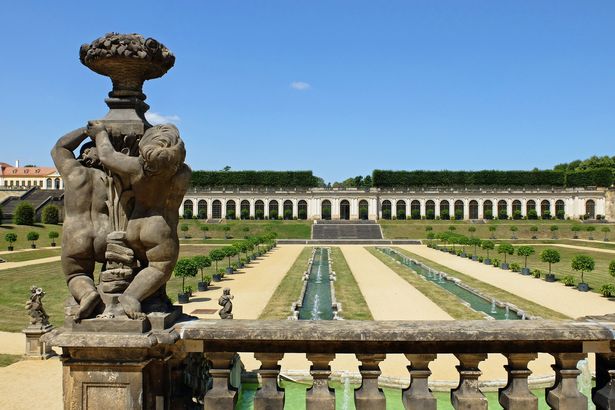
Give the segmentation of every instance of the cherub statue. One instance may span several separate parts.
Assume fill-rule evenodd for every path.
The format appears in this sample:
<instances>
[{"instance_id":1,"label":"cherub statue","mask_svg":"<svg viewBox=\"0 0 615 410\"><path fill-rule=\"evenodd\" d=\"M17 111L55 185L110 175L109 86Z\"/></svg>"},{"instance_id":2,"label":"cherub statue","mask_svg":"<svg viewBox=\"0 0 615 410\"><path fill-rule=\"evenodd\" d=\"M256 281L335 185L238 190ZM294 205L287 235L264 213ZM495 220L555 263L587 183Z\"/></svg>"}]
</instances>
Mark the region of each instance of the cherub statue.
<instances>
[{"instance_id":1,"label":"cherub statue","mask_svg":"<svg viewBox=\"0 0 615 410\"><path fill-rule=\"evenodd\" d=\"M230 293L230 288L223 288L223 294L219 297L218 304L223 307L218 312L221 319L233 319L232 308L233 308L232 301L233 297Z\"/></svg>"},{"instance_id":2,"label":"cherub statue","mask_svg":"<svg viewBox=\"0 0 615 410\"><path fill-rule=\"evenodd\" d=\"M31 325L38 325L44 327L49 325L49 317L45 311L42 302L42 298L46 295L42 288L34 286L32 286L30 290L30 298L26 303L25 308L28 312L30 316L30 321Z\"/></svg>"}]
</instances>

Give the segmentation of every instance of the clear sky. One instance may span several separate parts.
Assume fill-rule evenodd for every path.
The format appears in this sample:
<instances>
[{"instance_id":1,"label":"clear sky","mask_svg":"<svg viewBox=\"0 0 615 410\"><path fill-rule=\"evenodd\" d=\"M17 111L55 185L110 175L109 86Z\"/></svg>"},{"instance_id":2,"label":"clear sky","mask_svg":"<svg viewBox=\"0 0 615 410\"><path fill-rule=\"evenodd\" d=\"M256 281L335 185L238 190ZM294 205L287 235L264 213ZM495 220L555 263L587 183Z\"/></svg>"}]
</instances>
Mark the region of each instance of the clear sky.
<instances>
[{"instance_id":1,"label":"clear sky","mask_svg":"<svg viewBox=\"0 0 615 410\"><path fill-rule=\"evenodd\" d=\"M61 135L107 113L104 99L111 86L109 80L86 69L78 60L79 46L109 32L137 32L163 42L176 56L176 65L164 78L147 82L144 89L153 114L177 123L188 148L188 163L195 169L220 169L229 164L233 169L309 169L329 182L379 169L516 169L549 168L558 163L596 155L615 155L615 1L606 1L506 1L357 1L141 1L43 2L2 2L2 61L0 65L0 118L2 126L0 161L50 165L49 149Z\"/></svg>"}]
</instances>

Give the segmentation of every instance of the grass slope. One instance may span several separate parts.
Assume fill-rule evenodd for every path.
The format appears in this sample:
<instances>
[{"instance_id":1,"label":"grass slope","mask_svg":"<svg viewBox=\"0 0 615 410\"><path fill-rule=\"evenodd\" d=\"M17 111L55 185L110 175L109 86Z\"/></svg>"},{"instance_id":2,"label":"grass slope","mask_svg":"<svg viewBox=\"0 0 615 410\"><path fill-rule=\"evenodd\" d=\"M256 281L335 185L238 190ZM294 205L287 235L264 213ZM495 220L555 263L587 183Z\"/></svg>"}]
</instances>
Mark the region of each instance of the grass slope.
<instances>
[{"instance_id":1,"label":"grass slope","mask_svg":"<svg viewBox=\"0 0 615 410\"><path fill-rule=\"evenodd\" d=\"M342 310L341 315L344 319L351 320L373 320L371 313L356 281L352 272L349 267L345 258L339 247L332 247L331 252L332 267L336 274L336 280L334 284L336 298L342 305Z\"/></svg>"}]
</instances>

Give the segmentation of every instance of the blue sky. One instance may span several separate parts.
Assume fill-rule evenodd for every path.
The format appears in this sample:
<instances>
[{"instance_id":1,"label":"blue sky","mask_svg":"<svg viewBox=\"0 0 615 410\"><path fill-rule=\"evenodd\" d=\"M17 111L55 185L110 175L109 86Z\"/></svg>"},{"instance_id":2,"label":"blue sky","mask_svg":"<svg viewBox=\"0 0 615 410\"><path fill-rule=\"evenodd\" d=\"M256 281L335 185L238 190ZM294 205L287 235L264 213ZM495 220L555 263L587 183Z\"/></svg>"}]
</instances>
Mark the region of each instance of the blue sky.
<instances>
[{"instance_id":1,"label":"blue sky","mask_svg":"<svg viewBox=\"0 0 615 410\"><path fill-rule=\"evenodd\" d=\"M109 80L86 69L78 60L79 46L109 32L138 32L162 41L176 56L176 66L164 77L144 84L151 112L177 122L188 149L187 162L195 169L220 169L229 164L233 169L310 169L329 182L379 169L516 169L549 168L558 163L596 155L615 155L615 1L598 1L318 1L39 2L25 1L3 3L0 117L3 128L0 147L0 161L50 165L49 150L59 136L107 113L104 99L111 86Z\"/></svg>"}]
</instances>

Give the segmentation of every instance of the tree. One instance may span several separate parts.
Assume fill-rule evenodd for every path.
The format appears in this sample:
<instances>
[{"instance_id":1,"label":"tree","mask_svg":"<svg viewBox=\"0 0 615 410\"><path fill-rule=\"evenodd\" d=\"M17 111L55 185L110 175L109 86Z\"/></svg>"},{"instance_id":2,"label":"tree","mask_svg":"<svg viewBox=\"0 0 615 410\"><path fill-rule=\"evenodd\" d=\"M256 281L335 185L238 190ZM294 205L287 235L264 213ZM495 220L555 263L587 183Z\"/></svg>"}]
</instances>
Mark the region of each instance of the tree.
<instances>
[{"instance_id":1,"label":"tree","mask_svg":"<svg viewBox=\"0 0 615 410\"><path fill-rule=\"evenodd\" d=\"M38 232L34 231L31 231L27 233L27 240L31 242L32 242L31 247L34 248L36 247L36 242L39 238L40 237Z\"/></svg>"},{"instance_id":2,"label":"tree","mask_svg":"<svg viewBox=\"0 0 615 410\"><path fill-rule=\"evenodd\" d=\"M59 236L59 233L56 231L51 231L48 233L48 237L51 241L51 245L54 246L55 246L55 238L56 240Z\"/></svg>"},{"instance_id":3,"label":"tree","mask_svg":"<svg viewBox=\"0 0 615 410\"><path fill-rule=\"evenodd\" d=\"M551 225L550 228L550 230L552 234L552 239L557 239L557 232L559 228L557 225Z\"/></svg>"},{"instance_id":4,"label":"tree","mask_svg":"<svg viewBox=\"0 0 615 410\"><path fill-rule=\"evenodd\" d=\"M538 219L538 215L536 210L534 209L530 209L527 213L527 219L534 220Z\"/></svg>"},{"instance_id":5,"label":"tree","mask_svg":"<svg viewBox=\"0 0 615 410\"><path fill-rule=\"evenodd\" d=\"M201 273L201 282L204 282L204 268L210 267L211 265L211 260L208 256L204 255L198 255L193 257L193 260L200 271Z\"/></svg>"},{"instance_id":6,"label":"tree","mask_svg":"<svg viewBox=\"0 0 615 410\"><path fill-rule=\"evenodd\" d=\"M530 227L530 231L532 232L532 239L536 239L537 238L537 234L539 230L539 227L536 225L534 225Z\"/></svg>"},{"instance_id":7,"label":"tree","mask_svg":"<svg viewBox=\"0 0 615 410\"><path fill-rule=\"evenodd\" d=\"M601 228L601 230L604 234L604 240L605 242L608 241L608 233L610 232L610 228L607 226L605 226Z\"/></svg>"},{"instance_id":8,"label":"tree","mask_svg":"<svg viewBox=\"0 0 615 410\"><path fill-rule=\"evenodd\" d=\"M193 215L193 214L192 210L188 209L187 208L184 212L183 217L185 219L192 219Z\"/></svg>"},{"instance_id":9,"label":"tree","mask_svg":"<svg viewBox=\"0 0 615 410\"><path fill-rule=\"evenodd\" d=\"M511 239L516 239L516 232L518 231L518 227L514 225L511 225L509 229L510 229L511 233L512 231Z\"/></svg>"},{"instance_id":10,"label":"tree","mask_svg":"<svg viewBox=\"0 0 615 410\"><path fill-rule=\"evenodd\" d=\"M497 226L493 225L492 225L488 228L491 233L491 239L495 239L496 238L495 233L497 229Z\"/></svg>"},{"instance_id":11,"label":"tree","mask_svg":"<svg viewBox=\"0 0 615 410\"><path fill-rule=\"evenodd\" d=\"M9 250L12 250L13 246L13 242L14 244L17 240L18 239L17 234L13 233L14 232L10 232L5 235L5 242L6 240L9 244Z\"/></svg>"},{"instance_id":12,"label":"tree","mask_svg":"<svg viewBox=\"0 0 615 410\"><path fill-rule=\"evenodd\" d=\"M474 247L474 251L473 255L476 256L477 252L477 247L481 245L481 241L479 238L473 237L469 239L468 244Z\"/></svg>"},{"instance_id":13,"label":"tree","mask_svg":"<svg viewBox=\"0 0 615 410\"><path fill-rule=\"evenodd\" d=\"M596 228L595 227L590 225L590 226L587 227L586 230L588 233L588 238L589 240L593 240L593 232L594 232Z\"/></svg>"},{"instance_id":14,"label":"tree","mask_svg":"<svg viewBox=\"0 0 615 410\"><path fill-rule=\"evenodd\" d=\"M498 247L497 252L504 255L504 262L506 265L507 261L507 255L513 255L514 253L514 246L508 243L501 243Z\"/></svg>"},{"instance_id":15,"label":"tree","mask_svg":"<svg viewBox=\"0 0 615 410\"><path fill-rule=\"evenodd\" d=\"M209 256L212 261L214 261L215 265L215 270L217 273L218 269L218 262L224 259L226 256L225 252L221 248L217 248L210 251Z\"/></svg>"},{"instance_id":16,"label":"tree","mask_svg":"<svg viewBox=\"0 0 615 410\"><path fill-rule=\"evenodd\" d=\"M570 228L573 233L573 239L578 239L578 231L579 233L582 229L582 227L580 225L576 224Z\"/></svg>"},{"instance_id":17,"label":"tree","mask_svg":"<svg viewBox=\"0 0 615 410\"><path fill-rule=\"evenodd\" d=\"M183 233L184 231L184 238L188 238L187 233L189 231L189 227L188 224L181 224L180 229Z\"/></svg>"},{"instance_id":18,"label":"tree","mask_svg":"<svg viewBox=\"0 0 615 410\"><path fill-rule=\"evenodd\" d=\"M231 227L227 225L226 224L223 228L224 233L224 237L225 239L229 239L229 235L228 233L231 229Z\"/></svg>"},{"instance_id":19,"label":"tree","mask_svg":"<svg viewBox=\"0 0 615 410\"><path fill-rule=\"evenodd\" d=\"M456 227L452 225L451 224L448 228L448 229L450 232L454 232L456 229Z\"/></svg>"},{"instance_id":20,"label":"tree","mask_svg":"<svg viewBox=\"0 0 615 410\"><path fill-rule=\"evenodd\" d=\"M182 258L177 261L174 270L174 276L182 278L182 294L186 294L185 285L185 278L190 277L195 277L197 274L199 269L197 263L191 258Z\"/></svg>"},{"instance_id":21,"label":"tree","mask_svg":"<svg viewBox=\"0 0 615 410\"><path fill-rule=\"evenodd\" d=\"M540 255L541 261L549 264L549 274L551 274L551 268L552 264L560 262L560 254L557 250L548 248L543 250Z\"/></svg>"},{"instance_id":22,"label":"tree","mask_svg":"<svg viewBox=\"0 0 615 410\"><path fill-rule=\"evenodd\" d=\"M611 260L608 267L609 274L614 277L615 277L615 260Z\"/></svg>"},{"instance_id":23,"label":"tree","mask_svg":"<svg viewBox=\"0 0 615 410\"><path fill-rule=\"evenodd\" d=\"M471 234L473 236L476 231L476 227L472 226L471 225L468 229L468 230Z\"/></svg>"},{"instance_id":24,"label":"tree","mask_svg":"<svg viewBox=\"0 0 615 410\"><path fill-rule=\"evenodd\" d=\"M425 231L427 232L431 232L433 229L434 228L430 225L428 225L425 227Z\"/></svg>"},{"instance_id":25,"label":"tree","mask_svg":"<svg viewBox=\"0 0 615 410\"><path fill-rule=\"evenodd\" d=\"M585 283L584 280L584 272L589 272L593 271L595 267L595 263L594 259L590 256L586 255L577 255L572 258L571 266L573 270L581 272L581 283Z\"/></svg>"},{"instance_id":26,"label":"tree","mask_svg":"<svg viewBox=\"0 0 615 410\"><path fill-rule=\"evenodd\" d=\"M17 207L14 214L14 223L17 225L34 225L34 214L35 216L34 208L27 202L20 202Z\"/></svg>"},{"instance_id":27,"label":"tree","mask_svg":"<svg viewBox=\"0 0 615 410\"><path fill-rule=\"evenodd\" d=\"M42 213L42 222L45 224L58 224L60 221L60 214L59 209L57 206L53 205L48 205L43 208Z\"/></svg>"},{"instance_id":28,"label":"tree","mask_svg":"<svg viewBox=\"0 0 615 410\"><path fill-rule=\"evenodd\" d=\"M494 249L495 247L495 246L494 242L487 240L483 241L481 243L482 250L483 249L487 251L487 259L489 259L489 251Z\"/></svg>"},{"instance_id":29,"label":"tree","mask_svg":"<svg viewBox=\"0 0 615 410\"><path fill-rule=\"evenodd\" d=\"M524 267L527 268L527 258L535 253L535 249L533 247L529 246L520 246L517 250L517 255L519 256L523 256L524 258Z\"/></svg>"},{"instance_id":30,"label":"tree","mask_svg":"<svg viewBox=\"0 0 615 410\"><path fill-rule=\"evenodd\" d=\"M203 233L204 237L204 239L207 239L207 233L209 230L208 226L204 225L202 225L201 224L200 229Z\"/></svg>"},{"instance_id":31,"label":"tree","mask_svg":"<svg viewBox=\"0 0 615 410\"><path fill-rule=\"evenodd\" d=\"M228 258L228 266L230 269L231 265L231 258L236 255L237 255L237 250L235 247L231 246L227 246L222 249L224 253L224 256Z\"/></svg>"}]
</instances>

